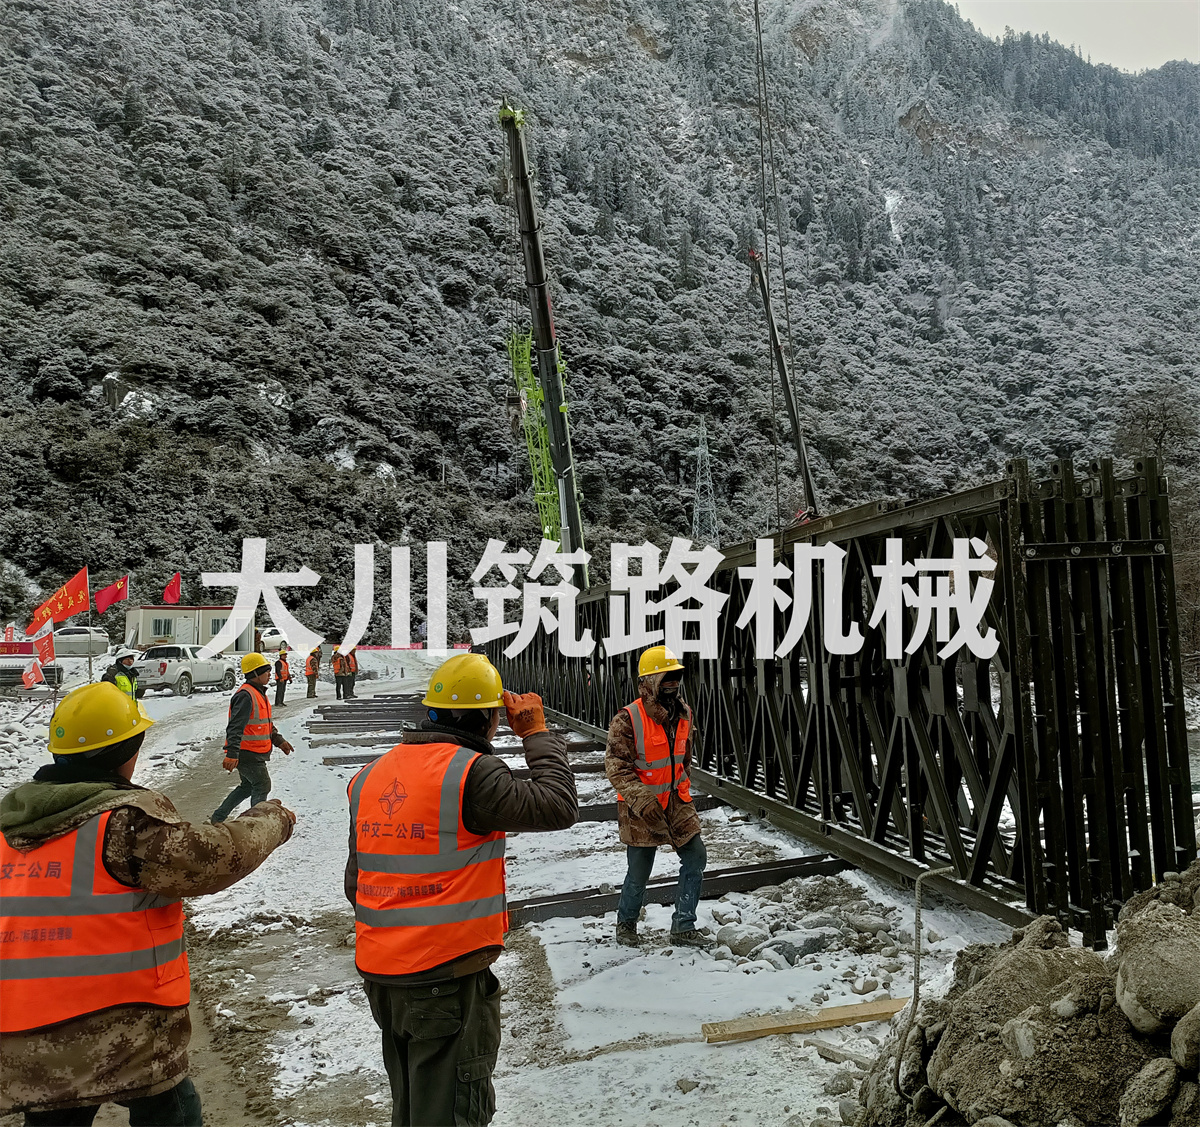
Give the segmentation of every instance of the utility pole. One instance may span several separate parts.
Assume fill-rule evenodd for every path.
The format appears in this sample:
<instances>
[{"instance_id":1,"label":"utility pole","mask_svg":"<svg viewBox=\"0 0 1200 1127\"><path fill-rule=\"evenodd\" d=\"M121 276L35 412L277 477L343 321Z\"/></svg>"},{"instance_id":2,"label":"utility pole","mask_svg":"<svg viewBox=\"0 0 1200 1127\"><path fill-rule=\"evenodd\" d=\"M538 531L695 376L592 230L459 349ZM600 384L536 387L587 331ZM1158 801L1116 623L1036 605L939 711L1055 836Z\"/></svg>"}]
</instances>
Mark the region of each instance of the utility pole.
<instances>
[{"instance_id":1,"label":"utility pole","mask_svg":"<svg viewBox=\"0 0 1200 1127\"><path fill-rule=\"evenodd\" d=\"M711 461L706 432L706 421L702 419L697 454L697 473L692 528L692 541L720 548L720 536L711 471Z\"/></svg>"},{"instance_id":2,"label":"utility pole","mask_svg":"<svg viewBox=\"0 0 1200 1127\"><path fill-rule=\"evenodd\" d=\"M541 227L535 201L524 134L524 114L510 105L505 98L500 109L499 117L507 139L532 323L533 341L538 376L542 391L551 461L557 485L563 551L568 552L585 547L581 513L570 439L566 400L541 236ZM587 566L580 565L575 568L575 584L582 589L588 585Z\"/></svg>"},{"instance_id":3,"label":"utility pole","mask_svg":"<svg viewBox=\"0 0 1200 1127\"><path fill-rule=\"evenodd\" d=\"M811 519L819 514L815 485L808 460L807 448L799 420L790 371L788 367L772 309L768 282L763 269L762 256L751 248L748 253L749 261L757 282L767 318L771 347L782 384L785 403L797 451L805 494L807 519Z\"/></svg>"}]
</instances>

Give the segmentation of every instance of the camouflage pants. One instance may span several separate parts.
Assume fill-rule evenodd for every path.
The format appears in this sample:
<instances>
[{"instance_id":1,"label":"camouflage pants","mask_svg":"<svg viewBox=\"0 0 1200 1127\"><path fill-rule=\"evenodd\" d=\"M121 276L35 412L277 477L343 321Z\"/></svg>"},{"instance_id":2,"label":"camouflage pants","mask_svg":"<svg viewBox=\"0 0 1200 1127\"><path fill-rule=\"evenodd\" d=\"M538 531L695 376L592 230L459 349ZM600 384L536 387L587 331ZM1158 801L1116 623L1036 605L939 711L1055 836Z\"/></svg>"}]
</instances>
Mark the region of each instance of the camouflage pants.
<instances>
[{"instance_id":1,"label":"camouflage pants","mask_svg":"<svg viewBox=\"0 0 1200 1127\"><path fill-rule=\"evenodd\" d=\"M390 986L368 981L364 984L373 1015L382 1032L383 1057L393 1096L391 1127L485 1127L495 1114L495 1093L491 1078L496 1063L501 1036L500 983L489 967L454 980L417 987Z\"/></svg>"},{"instance_id":2,"label":"camouflage pants","mask_svg":"<svg viewBox=\"0 0 1200 1127\"><path fill-rule=\"evenodd\" d=\"M200 1099L190 1078L186 1077L178 1084L164 1093L117 1102L128 1108L130 1127L203 1127ZM24 1127L89 1127L100 1109L100 1104L59 1110L25 1112Z\"/></svg>"}]
</instances>

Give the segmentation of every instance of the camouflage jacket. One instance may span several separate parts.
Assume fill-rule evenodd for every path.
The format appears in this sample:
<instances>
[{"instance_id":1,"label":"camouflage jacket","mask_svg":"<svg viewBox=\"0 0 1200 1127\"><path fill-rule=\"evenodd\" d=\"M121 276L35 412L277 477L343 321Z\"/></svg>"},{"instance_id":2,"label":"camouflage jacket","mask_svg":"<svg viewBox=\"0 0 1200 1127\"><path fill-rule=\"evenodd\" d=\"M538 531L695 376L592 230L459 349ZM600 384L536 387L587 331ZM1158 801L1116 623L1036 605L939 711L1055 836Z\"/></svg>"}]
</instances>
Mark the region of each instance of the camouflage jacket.
<instances>
[{"instance_id":1,"label":"camouflage jacket","mask_svg":"<svg viewBox=\"0 0 1200 1127\"><path fill-rule=\"evenodd\" d=\"M193 825L184 821L166 796L108 775L104 781L59 783L36 779L7 793L0 802L0 829L11 847L27 853L109 809L113 810L104 839L103 860L114 879L133 887L179 898L220 892L252 872L291 834L291 821L278 804L264 803L221 825ZM38 1030L0 1035L0 1113L76 1107L154 1095L169 1089L188 1074L187 1049L191 1031L188 1007L164 1008L137 1004L111 1008Z\"/></svg>"},{"instance_id":2,"label":"camouflage jacket","mask_svg":"<svg viewBox=\"0 0 1200 1127\"><path fill-rule=\"evenodd\" d=\"M634 765L637 757L631 720L624 708L611 721L607 739L605 765L607 777L618 793L618 825L620 841L626 845L651 846L670 844L678 849L702 831L693 803L683 801L675 790L670 791L667 809L662 809L657 797L640 781ZM664 726L668 719L666 711L657 701L657 689L662 677L656 673L639 681L639 694L649 716ZM685 769L690 768L698 738L698 732L693 717L685 753Z\"/></svg>"}]
</instances>

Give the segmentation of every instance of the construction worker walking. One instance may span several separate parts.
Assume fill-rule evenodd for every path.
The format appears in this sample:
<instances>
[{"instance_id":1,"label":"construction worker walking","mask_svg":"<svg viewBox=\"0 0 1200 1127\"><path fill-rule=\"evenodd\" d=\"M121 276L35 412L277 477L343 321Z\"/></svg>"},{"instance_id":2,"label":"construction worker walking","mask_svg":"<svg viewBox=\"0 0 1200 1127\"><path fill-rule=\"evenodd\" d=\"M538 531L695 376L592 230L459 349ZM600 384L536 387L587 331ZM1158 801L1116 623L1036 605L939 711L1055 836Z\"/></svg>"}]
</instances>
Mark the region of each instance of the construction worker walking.
<instances>
[{"instance_id":1,"label":"construction worker walking","mask_svg":"<svg viewBox=\"0 0 1200 1127\"><path fill-rule=\"evenodd\" d=\"M618 793L618 825L621 842L627 845L627 872L617 910L616 939L624 945L638 946L637 925L659 845L672 844L682 863L669 941L674 945L707 946L708 934L696 928L696 913L706 859L699 818L690 796L689 770L697 735L690 708L680 697L683 666L664 645L645 650L639 661L639 698L616 713L608 732L605 761L606 775Z\"/></svg>"},{"instance_id":2,"label":"construction worker walking","mask_svg":"<svg viewBox=\"0 0 1200 1127\"><path fill-rule=\"evenodd\" d=\"M137 700L137 690L138 672L134 665L135 661L140 655L134 650L127 648L117 652L114 659L114 664L109 667L102 676L101 681L111 683L132 700Z\"/></svg>"},{"instance_id":3,"label":"construction worker walking","mask_svg":"<svg viewBox=\"0 0 1200 1127\"><path fill-rule=\"evenodd\" d=\"M291 679L290 667L288 657L289 652L286 643L281 643L274 669L276 689L274 707L278 708L284 705L287 686Z\"/></svg>"},{"instance_id":4,"label":"construction worker walking","mask_svg":"<svg viewBox=\"0 0 1200 1127\"><path fill-rule=\"evenodd\" d=\"M244 656L241 663L245 681L232 697L229 706L223 767L226 771L238 770L240 782L214 812L211 819L214 824L222 823L243 800L250 798L251 808L267 800L271 786L268 764L272 747L279 747L286 755L292 752L293 746L277 732L272 721L272 708L265 689L272 669L269 662L261 653L251 653Z\"/></svg>"},{"instance_id":5,"label":"construction worker walking","mask_svg":"<svg viewBox=\"0 0 1200 1127\"><path fill-rule=\"evenodd\" d=\"M23 1112L30 1127L91 1123L101 1104L114 1101L128 1107L130 1123L182 1127L202 1124L200 1099L188 1075L190 979L180 898L221 892L253 871L290 836L296 818L276 801L258 806L224 827L185 823L167 796L131 783L141 745L152 722L115 685L99 682L75 689L60 702L49 723L51 763L0 799L0 858L5 876L0 931L0 1113Z\"/></svg>"},{"instance_id":6,"label":"construction worker walking","mask_svg":"<svg viewBox=\"0 0 1200 1127\"><path fill-rule=\"evenodd\" d=\"M306 658L304 670L308 688L307 698L316 698L317 694L316 690L320 667L321 656L320 645L314 647Z\"/></svg>"},{"instance_id":7,"label":"construction worker walking","mask_svg":"<svg viewBox=\"0 0 1200 1127\"><path fill-rule=\"evenodd\" d=\"M404 741L356 775L348 787L352 831L344 885L356 916L356 965L382 1038L383 1057L393 1096L393 1127L457 1124L473 1127L490 1123L496 1109L492 1077L500 1042L500 984L489 967L502 953L507 925L504 858L506 832L552 831L570 827L577 816L577 794L563 739L547 730L540 696L504 693L499 673L483 655L461 653L435 670L423 700L429 715L420 730L405 732ZM522 743L532 778L518 781L491 748L503 709Z\"/></svg>"}]
</instances>

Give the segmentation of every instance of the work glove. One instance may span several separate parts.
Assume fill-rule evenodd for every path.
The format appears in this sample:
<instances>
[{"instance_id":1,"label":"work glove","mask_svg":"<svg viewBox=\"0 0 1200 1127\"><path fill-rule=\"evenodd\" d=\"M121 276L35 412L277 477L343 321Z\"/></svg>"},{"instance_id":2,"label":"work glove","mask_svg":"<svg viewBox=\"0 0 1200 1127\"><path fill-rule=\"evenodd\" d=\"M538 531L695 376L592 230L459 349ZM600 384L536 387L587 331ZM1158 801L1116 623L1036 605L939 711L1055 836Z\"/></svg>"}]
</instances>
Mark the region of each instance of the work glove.
<instances>
[{"instance_id":1,"label":"work glove","mask_svg":"<svg viewBox=\"0 0 1200 1127\"><path fill-rule=\"evenodd\" d=\"M646 803L638 812L650 830L667 833L669 829L665 810L655 798Z\"/></svg>"},{"instance_id":2,"label":"work glove","mask_svg":"<svg viewBox=\"0 0 1200 1127\"><path fill-rule=\"evenodd\" d=\"M222 765L225 770L230 772L237 768L239 764L239 761L237 757L226 756L223 761Z\"/></svg>"},{"instance_id":3,"label":"work glove","mask_svg":"<svg viewBox=\"0 0 1200 1127\"><path fill-rule=\"evenodd\" d=\"M502 694L509 724L515 734L522 739L536 733L547 731L542 701L537 693L515 694L507 691Z\"/></svg>"},{"instance_id":4,"label":"work glove","mask_svg":"<svg viewBox=\"0 0 1200 1127\"><path fill-rule=\"evenodd\" d=\"M291 754L294 749L292 743L282 739L278 745L285 755Z\"/></svg>"}]
</instances>

